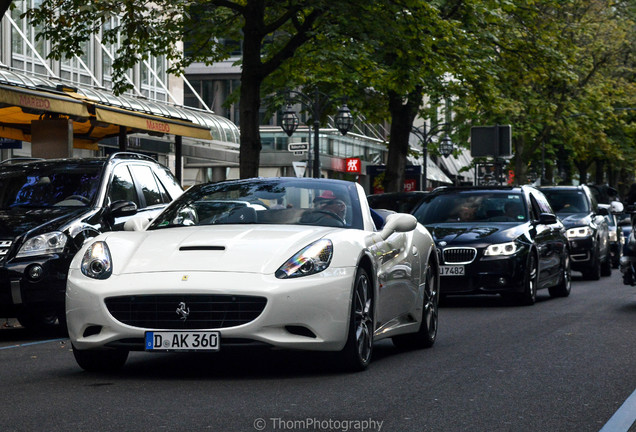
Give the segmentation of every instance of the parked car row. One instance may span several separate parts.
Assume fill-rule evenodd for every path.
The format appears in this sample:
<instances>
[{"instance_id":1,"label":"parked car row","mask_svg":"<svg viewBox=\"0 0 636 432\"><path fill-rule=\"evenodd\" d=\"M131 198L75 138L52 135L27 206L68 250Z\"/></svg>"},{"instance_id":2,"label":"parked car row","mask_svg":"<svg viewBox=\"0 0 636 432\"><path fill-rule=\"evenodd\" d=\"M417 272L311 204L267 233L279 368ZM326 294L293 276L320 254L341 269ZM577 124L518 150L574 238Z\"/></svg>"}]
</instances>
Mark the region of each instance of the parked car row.
<instances>
[{"instance_id":1,"label":"parked car row","mask_svg":"<svg viewBox=\"0 0 636 432\"><path fill-rule=\"evenodd\" d=\"M431 233L440 252L441 295L495 293L514 299L521 304L534 304L537 289L547 288L552 296L567 296L570 292L571 270L580 271L586 279L597 280L602 276L609 276L620 260L622 238L616 216L624 210L618 200L606 205L597 203L598 188L593 192L587 185L533 188L529 186L511 187L490 186L461 188L443 187L424 195L417 207L411 211ZM390 203L392 194L385 194L384 201Z\"/></svg>"},{"instance_id":2,"label":"parked car row","mask_svg":"<svg viewBox=\"0 0 636 432\"><path fill-rule=\"evenodd\" d=\"M439 296L496 292L527 306L535 303L538 289L547 289L553 297L567 297L571 290L571 268L579 269L592 280L610 272L614 247L608 229L618 234L617 205L600 206L586 187L533 188L529 186L505 187L440 188L430 192L369 199L357 183L323 179L267 178L228 181L194 186L184 193L168 170L148 157L121 152L107 158L4 163L0 165L0 220L7 222L0 226L0 313L15 314L25 326L38 327L57 321L67 325L77 364L89 371L116 370L124 365L130 351L215 351L236 345L328 351L348 370L364 370L371 361L374 341L389 338L400 348L428 348L437 341Z\"/></svg>"},{"instance_id":3,"label":"parked car row","mask_svg":"<svg viewBox=\"0 0 636 432\"><path fill-rule=\"evenodd\" d=\"M371 210L360 184L334 180L284 178L231 181L195 186L184 193L168 169L139 154L118 153L106 158L26 161L5 161L0 167L0 314L17 317L25 327L40 328L57 322L67 326L77 364L92 371L114 370L124 365L130 351L217 351L231 346L262 345L267 347L332 351L342 366L351 370L364 370L371 360L374 340L389 338L400 348L424 348L433 346L438 330L439 258L431 235L411 214L397 213L384 218Z\"/></svg>"}]
</instances>

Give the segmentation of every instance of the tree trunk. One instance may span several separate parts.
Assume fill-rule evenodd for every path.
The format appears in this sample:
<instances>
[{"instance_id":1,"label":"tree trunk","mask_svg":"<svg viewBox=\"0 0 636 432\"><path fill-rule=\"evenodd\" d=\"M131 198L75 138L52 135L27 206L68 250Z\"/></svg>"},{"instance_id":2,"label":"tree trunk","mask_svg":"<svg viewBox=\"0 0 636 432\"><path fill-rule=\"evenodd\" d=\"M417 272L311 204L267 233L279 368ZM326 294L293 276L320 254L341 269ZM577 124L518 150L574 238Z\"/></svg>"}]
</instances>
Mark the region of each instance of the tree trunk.
<instances>
[{"instance_id":1,"label":"tree trunk","mask_svg":"<svg viewBox=\"0 0 636 432\"><path fill-rule=\"evenodd\" d=\"M239 122L240 132L240 147L239 156L240 178L258 177L259 172L261 144L259 127L260 123L259 114L261 103L260 89L263 80L261 54L262 43L264 36L260 27L263 21L264 13L263 5L257 2L248 4L244 29L243 51L239 106L240 116Z\"/></svg>"},{"instance_id":2,"label":"tree trunk","mask_svg":"<svg viewBox=\"0 0 636 432\"><path fill-rule=\"evenodd\" d=\"M578 161L576 162L575 163L577 168L579 172L579 180L580 184L586 184L587 182L588 170L589 163L582 161Z\"/></svg>"},{"instance_id":3,"label":"tree trunk","mask_svg":"<svg viewBox=\"0 0 636 432\"><path fill-rule=\"evenodd\" d=\"M604 170L603 172L604 165L604 161L602 160L596 160L595 175L595 184L600 185L604 184Z\"/></svg>"},{"instance_id":4,"label":"tree trunk","mask_svg":"<svg viewBox=\"0 0 636 432\"><path fill-rule=\"evenodd\" d=\"M392 91L389 95L389 109L391 116L391 121L389 147L384 182L383 184L385 192L400 192L404 190L405 171L409 146L409 140L411 129L422 99L422 88L418 88L408 95L408 99L406 103L403 102L403 98Z\"/></svg>"},{"instance_id":5,"label":"tree trunk","mask_svg":"<svg viewBox=\"0 0 636 432\"><path fill-rule=\"evenodd\" d=\"M257 177L259 174L261 144L259 127L260 123L259 118L259 109L261 104L260 93L261 81L253 76L246 76L242 73L240 93L240 119L239 123L240 127L240 147L239 156L240 178L246 178Z\"/></svg>"}]
</instances>

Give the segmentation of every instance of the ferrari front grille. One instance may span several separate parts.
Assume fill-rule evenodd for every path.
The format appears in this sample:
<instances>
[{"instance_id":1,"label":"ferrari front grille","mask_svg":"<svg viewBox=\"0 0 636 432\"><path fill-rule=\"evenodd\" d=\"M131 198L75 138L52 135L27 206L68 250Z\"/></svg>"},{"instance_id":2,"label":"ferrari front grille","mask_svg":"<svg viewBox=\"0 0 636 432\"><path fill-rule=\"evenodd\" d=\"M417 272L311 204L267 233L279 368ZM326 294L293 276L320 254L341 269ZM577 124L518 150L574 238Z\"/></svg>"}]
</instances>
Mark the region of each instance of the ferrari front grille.
<instances>
[{"instance_id":1,"label":"ferrari front grille","mask_svg":"<svg viewBox=\"0 0 636 432\"><path fill-rule=\"evenodd\" d=\"M251 296L183 294L170 294L166 295L144 295L111 297L104 300L111 315L117 320L123 323L134 327L158 329L214 329L232 327L248 323L257 318L263 311L267 301L264 297Z\"/></svg>"},{"instance_id":2,"label":"ferrari front grille","mask_svg":"<svg viewBox=\"0 0 636 432\"><path fill-rule=\"evenodd\" d=\"M444 263L449 264L469 264L475 259L476 255L476 248L469 248L451 247L443 250L443 257Z\"/></svg>"}]
</instances>

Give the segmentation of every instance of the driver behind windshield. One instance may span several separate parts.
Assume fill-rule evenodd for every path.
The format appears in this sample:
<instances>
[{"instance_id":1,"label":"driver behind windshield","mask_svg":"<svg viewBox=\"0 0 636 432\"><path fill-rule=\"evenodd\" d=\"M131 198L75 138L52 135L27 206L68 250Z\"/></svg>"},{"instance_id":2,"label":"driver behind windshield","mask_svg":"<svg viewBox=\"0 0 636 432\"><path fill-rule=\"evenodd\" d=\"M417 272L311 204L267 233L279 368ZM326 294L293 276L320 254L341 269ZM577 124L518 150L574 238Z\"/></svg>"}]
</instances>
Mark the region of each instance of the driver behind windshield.
<instances>
[{"instance_id":1,"label":"driver behind windshield","mask_svg":"<svg viewBox=\"0 0 636 432\"><path fill-rule=\"evenodd\" d=\"M347 208L345 202L332 192L333 191L328 190L325 191L319 196L314 199L314 207L319 210L328 211L333 213L337 215L344 221L346 216L346 212Z\"/></svg>"}]
</instances>

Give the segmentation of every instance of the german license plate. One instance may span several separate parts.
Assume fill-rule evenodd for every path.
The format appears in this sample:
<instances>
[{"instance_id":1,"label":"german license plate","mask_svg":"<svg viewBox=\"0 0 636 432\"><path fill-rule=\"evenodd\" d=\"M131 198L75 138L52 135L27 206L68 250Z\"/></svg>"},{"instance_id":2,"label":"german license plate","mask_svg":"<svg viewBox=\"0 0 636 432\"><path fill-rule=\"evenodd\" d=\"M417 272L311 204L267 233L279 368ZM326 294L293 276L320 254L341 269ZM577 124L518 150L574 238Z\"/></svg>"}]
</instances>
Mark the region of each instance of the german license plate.
<instances>
[{"instance_id":1,"label":"german license plate","mask_svg":"<svg viewBox=\"0 0 636 432\"><path fill-rule=\"evenodd\" d=\"M220 333L217 331L149 331L145 333L145 351L218 351L220 347Z\"/></svg>"},{"instance_id":2,"label":"german license plate","mask_svg":"<svg viewBox=\"0 0 636 432\"><path fill-rule=\"evenodd\" d=\"M465 267L463 266L440 266L440 276L464 276L465 272Z\"/></svg>"}]
</instances>

